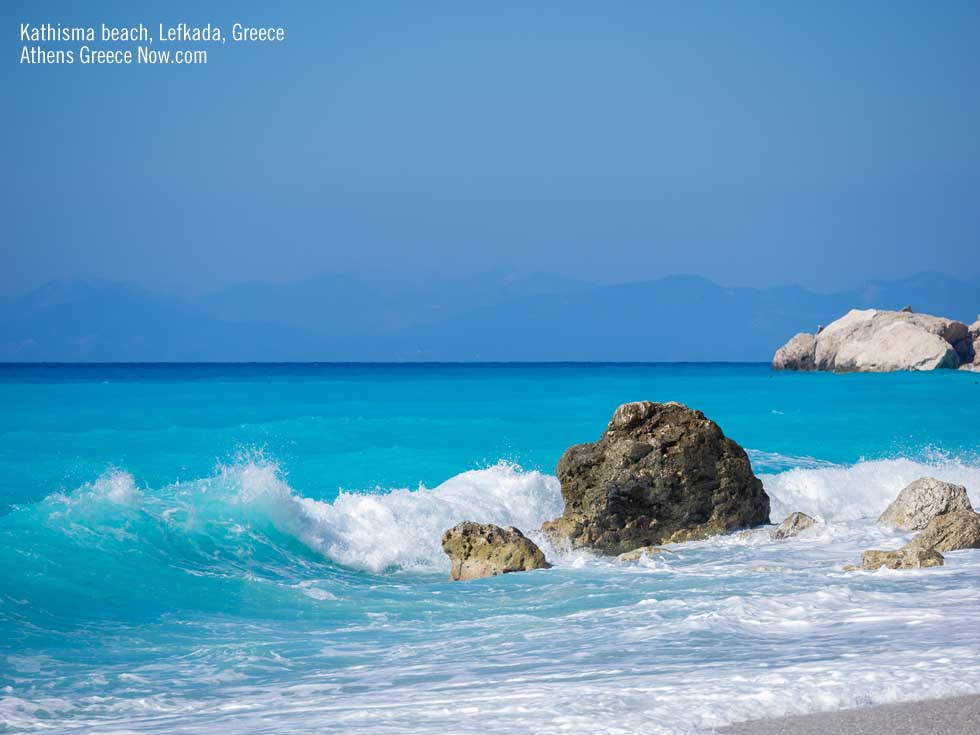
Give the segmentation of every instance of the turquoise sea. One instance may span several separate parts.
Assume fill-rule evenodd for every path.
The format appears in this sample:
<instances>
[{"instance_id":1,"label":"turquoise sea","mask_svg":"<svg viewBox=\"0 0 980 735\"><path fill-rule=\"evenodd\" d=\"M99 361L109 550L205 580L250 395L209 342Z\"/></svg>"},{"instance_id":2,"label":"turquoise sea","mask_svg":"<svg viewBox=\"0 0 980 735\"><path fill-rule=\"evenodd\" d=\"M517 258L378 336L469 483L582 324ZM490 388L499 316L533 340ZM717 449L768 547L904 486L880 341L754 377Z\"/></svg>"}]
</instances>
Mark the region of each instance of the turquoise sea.
<instances>
[{"instance_id":1,"label":"turquoise sea","mask_svg":"<svg viewBox=\"0 0 980 735\"><path fill-rule=\"evenodd\" d=\"M910 537L873 522L904 485L925 473L965 485L980 508L980 375L960 372L847 375L776 373L764 365L303 365L168 365L0 366L0 732L373 733L693 733L738 720L980 690L980 550L952 552L941 569L843 573L863 549L897 547ZM629 564L551 549L535 531L563 509L554 467L567 445L596 439L620 402L676 400L703 411L746 449L772 500L773 522L798 509L824 521L802 538L773 543L766 528L672 547L674 553ZM464 519L517 526L542 543L554 569L451 584L438 536Z\"/></svg>"}]
</instances>

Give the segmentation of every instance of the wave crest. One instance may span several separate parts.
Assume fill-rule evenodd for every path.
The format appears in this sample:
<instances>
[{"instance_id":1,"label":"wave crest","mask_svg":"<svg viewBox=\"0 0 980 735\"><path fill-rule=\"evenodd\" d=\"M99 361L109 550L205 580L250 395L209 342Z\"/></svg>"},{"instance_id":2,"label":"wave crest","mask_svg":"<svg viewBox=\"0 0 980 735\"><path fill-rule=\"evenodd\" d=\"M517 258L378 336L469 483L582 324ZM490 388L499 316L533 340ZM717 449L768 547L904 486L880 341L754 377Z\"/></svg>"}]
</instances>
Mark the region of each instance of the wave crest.
<instances>
[{"instance_id":1,"label":"wave crest","mask_svg":"<svg viewBox=\"0 0 980 735\"><path fill-rule=\"evenodd\" d=\"M394 569L441 570L449 564L441 548L441 535L446 529L464 520L516 526L533 536L543 522L561 513L563 507L557 478L535 471L525 472L513 464L500 463L489 468L464 472L431 489L421 486L417 490L399 489L381 493L358 493L342 492L331 502L313 500L296 494L282 481L273 465L248 465L234 469L229 474L240 486L240 500L263 510L279 530L294 536L310 548L343 565L372 572Z\"/></svg>"},{"instance_id":2,"label":"wave crest","mask_svg":"<svg viewBox=\"0 0 980 735\"><path fill-rule=\"evenodd\" d=\"M878 517L907 484L920 477L929 476L966 486L975 508L980 506L980 465L959 459L938 457L925 463L907 459L867 460L848 466L796 467L779 473L759 475L772 501L771 521L778 522L794 511L801 511L827 521L845 521Z\"/></svg>"},{"instance_id":3,"label":"wave crest","mask_svg":"<svg viewBox=\"0 0 980 735\"><path fill-rule=\"evenodd\" d=\"M113 469L69 495L50 496L38 510L65 533L84 545L108 531L145 547L155 546L154 554L184 554L187 567L214 569L215 559L223 559L229 570L258 567L278 574L307 552L351 569L375 573L397 570L444 571L449 564L441 548L441 533L463 520L519 527L548 552L552 550L538 532L543 522L560 515L564 507L556 477L505 463L461 473L435 487L367 492L341 492L331 501L314 500L293 490L276 464L256 457L223 467L209 477L156 490L139 490L131 474ZM783 471L759 475L772 501L771 521L778 522L793 511L802 511L831 523L876 518L907 483L926 474L967 486L974 504L980 506L980 464L947 458L924 462L902 459L864 461L847 467L809 461ZM221 550L219 556L201 549Z\"/></svg>"}]
</instances>

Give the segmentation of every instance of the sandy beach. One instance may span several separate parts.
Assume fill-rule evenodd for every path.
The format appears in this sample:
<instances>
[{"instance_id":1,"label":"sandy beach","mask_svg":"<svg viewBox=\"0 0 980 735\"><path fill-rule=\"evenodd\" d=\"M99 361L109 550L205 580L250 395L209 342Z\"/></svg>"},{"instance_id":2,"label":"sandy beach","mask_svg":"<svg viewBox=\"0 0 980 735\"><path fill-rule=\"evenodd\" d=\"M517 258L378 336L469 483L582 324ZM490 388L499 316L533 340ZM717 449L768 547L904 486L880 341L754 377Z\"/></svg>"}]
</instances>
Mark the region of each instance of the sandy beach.
<instances>
[{"instance_id":1,"label":"sandy beach","mask_svg":"<svg viewBox=\"0 0 980 735\"><path fill-rule=\"evenodd\" d=\"M980 730L980 694L958 697L870 707L767 720L749 721L718 730L719 735L917 735L925 733L932 735L976 735Z\"/></svg>"}]
</instances>

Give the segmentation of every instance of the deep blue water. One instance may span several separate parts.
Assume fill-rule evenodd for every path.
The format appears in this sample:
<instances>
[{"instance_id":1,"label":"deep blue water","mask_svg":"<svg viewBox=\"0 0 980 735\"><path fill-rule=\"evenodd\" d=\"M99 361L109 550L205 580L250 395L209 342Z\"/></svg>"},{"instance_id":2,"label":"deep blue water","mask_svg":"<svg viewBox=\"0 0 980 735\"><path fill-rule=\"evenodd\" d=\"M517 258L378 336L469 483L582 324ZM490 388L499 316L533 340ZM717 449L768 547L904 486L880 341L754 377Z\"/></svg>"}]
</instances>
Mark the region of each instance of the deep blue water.
<instances>
[{"instance_id":1,"label":"deep blue water","mask_svg":"<svg viewBox=\"0 0 980 735\"><path fill-rule=\"evenodd\" d=\"M955 688L980 691L980 655L971 644L979 624L966 621L954 640L930 620L969 618L979 561L966 552L932 575L844 577L838 568L872 543L900 543L902 536L873 526L872 520L905 483L926 472L967 484L975 500L980 478L980 376L966 372L847 375L776 373L764 365L303 365L0 365L0 731L58 730L263 731L602 731L609 723L605 707L633 728L663 727L671 733L731 720ZM530 533L562 509L553 467L566 446L597 438L617 404L640 399L681 402L702 410L747 450L779 513L803 509L827 522L811 541L776 546L760 535L683 545L671 559L630 567L548 549L556 569L467 584L449 584L437 536L463 518L518 525ZM943 677L922 661L955 660L959 676ZM821 691L808 687L810 663L828 676ZM759 561L798 572L759 577ZM854 609L870 610L874 624L856 619ZM874 638L860 662L851 655Z\"/></svg>"}]
</instances>

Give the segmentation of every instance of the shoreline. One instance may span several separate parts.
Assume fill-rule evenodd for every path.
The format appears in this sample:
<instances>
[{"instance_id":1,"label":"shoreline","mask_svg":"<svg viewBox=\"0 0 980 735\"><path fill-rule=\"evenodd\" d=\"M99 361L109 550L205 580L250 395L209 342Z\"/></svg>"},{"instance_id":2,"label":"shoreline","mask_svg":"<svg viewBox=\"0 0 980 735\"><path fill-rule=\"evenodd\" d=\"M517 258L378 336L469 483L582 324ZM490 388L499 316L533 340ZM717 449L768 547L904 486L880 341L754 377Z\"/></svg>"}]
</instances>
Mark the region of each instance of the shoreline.
<instances>
[{"instance_id":1,"label":"shoreline","mask_svg":"<svg viewBox=\"0 0 980 735\"><path fill-rule=\"evenodd\" d=\"M887 704L769 719L746 721L714 730L719 735L919 735L926 732L932 735L976 735L980 730L980 693L946 698Z\"/></svg>"}]
</instances>

